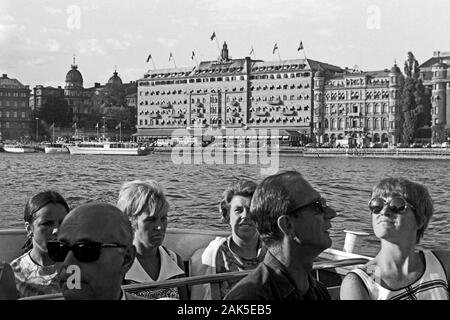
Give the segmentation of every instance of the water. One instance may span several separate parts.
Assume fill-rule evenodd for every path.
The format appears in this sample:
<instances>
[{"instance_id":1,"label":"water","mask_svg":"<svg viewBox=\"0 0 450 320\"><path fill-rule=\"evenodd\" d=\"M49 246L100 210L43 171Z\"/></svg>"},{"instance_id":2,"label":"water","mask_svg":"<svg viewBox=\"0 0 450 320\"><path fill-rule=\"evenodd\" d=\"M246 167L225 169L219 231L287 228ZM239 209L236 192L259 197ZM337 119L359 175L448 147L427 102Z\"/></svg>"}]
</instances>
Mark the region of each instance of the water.
<instances>
[{"instance_id":1,"label":"water","mask_svg":"<svg viewBox=\"0 0 450 320\"><path fill-rule=\"evenodd\" d=\"M171 206L170 217L170 226L175 227L220 230L229 230L222 222L217 208L223 190L236 178L252 178L258 181L262 179L260 167L253 165L174 165L169 155L162 154L139 157L127 156L71 156L67 154L18 154L0 153L0 228L23 228L23 208L28 198L37 192L47 189L53 189L61 193L67 200L71 208L86 201L97 200L115 203L122 182L136 179L155 179L164 185ZM450 219L446 211L446 204L450 189L450 183L447 174L450 170L450 160L416 160L382 159L284 157L280 157L280 170L293 169L300 171L314 187L318 189L339 214L334 220L331 235L333 239L333 248L342 249L345 235L343 230L355 230L369 232L370 236L364 240L362 253L373 255L378 249L378 241L373 235L367 204L372 186L380 179L387 176L403 176L424 184L428 187L435 203L435 212L421 245L426 248L439 248L448 249L450 245Z\"/></svg>"}]
</instances>

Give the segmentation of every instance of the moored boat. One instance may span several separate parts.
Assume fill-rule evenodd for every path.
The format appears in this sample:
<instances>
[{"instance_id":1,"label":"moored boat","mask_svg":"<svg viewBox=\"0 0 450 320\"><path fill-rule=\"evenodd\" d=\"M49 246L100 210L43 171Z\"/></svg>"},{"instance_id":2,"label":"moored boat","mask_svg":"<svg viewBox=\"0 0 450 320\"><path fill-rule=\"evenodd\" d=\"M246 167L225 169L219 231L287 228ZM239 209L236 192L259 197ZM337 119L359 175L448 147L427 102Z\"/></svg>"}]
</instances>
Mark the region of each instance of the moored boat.
<instances>
[{"instance_id":1,"label":"moored boat","mask_svg":"<svg viewBox=\"0 0 450 320\"><path fill-rule=\"evenodd\" d=\"M3 150L6 152L15 153L32 153L37 152L37 151L34 146L29 145L15 144L6 144L3 146Z\"/></svg>"},{"instance_id":2,"label":"moored boat","mask_svg":"<svg viewBox=\"0 0 450 320\"><path fill-rule=\"evenodd\" d=\"M132 142L83 142L73 145L67 145L70 154L77 155L146 155L150 153L151 149L145 146Z\"/></svg>"},{"instance_id":3,"label":"moored boat","mask_svg":"<svg viewBox=\"0 0 450 320\"><path fill-rule=\"evenodd\" d=\"M45 146L44 148L44 152L53 154L54 153L68 153L69 151L66 144L60 143L52 143L50 144Z\"/></svg>"}]
</instances>

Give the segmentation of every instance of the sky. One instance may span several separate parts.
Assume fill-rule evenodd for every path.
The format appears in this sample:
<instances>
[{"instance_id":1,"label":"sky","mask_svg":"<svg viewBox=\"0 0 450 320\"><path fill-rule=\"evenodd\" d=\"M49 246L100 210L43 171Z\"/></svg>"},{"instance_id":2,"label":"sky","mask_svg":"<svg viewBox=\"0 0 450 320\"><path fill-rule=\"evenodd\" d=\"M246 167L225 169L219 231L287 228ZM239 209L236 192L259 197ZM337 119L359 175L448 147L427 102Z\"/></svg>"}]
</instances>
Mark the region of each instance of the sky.
<instances>
[{"instance_id":1,"label":"sky","mask_svg":"<svg viewBox=\"0 0 450 320\"><path fill-rule=\"evenodd\" d=\"M231 58L241 58L249 55L253 46L256 59L268 60L308 58L344 67L356 67L365 71L389 68L396 62L402 67L409 50L413 52L420 63L430 58L434 51L450 51L450 1L446 0L218 0L35 0L0 0L0 73L19 80L25 85L64 86L65 76L75 56L78 67L83 76L85 88L93 86L95 82L105 83L112 75L116 67L124 83L141 79L146 71L153 68L192 67L196 64L191 58L194 50L197 61L217 59L222 42L227 41ZM304 51L296 51L301 40L304 47ZM213 32L217 35L214 41L209 40ZM280 50L273 54L275 42ZM153 60L145 62L150 53ZM169 61L170 52L174 58Z\"/></svg>"}]
</instances>

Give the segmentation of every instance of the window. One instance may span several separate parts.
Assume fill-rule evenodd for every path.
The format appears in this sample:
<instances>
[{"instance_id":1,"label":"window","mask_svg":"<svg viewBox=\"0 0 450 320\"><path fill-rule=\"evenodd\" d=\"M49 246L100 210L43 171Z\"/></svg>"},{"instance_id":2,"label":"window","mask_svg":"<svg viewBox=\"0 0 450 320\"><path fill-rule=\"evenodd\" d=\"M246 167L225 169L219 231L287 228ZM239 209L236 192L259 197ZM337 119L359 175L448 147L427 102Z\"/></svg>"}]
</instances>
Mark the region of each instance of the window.
<instances>
[{"instance_id":1,"label":"window","mask_svg":"<svg viewBox=\"0 0 450 320\"><path fill-rule=\"evenodd\" d=\"M17 111L14 111L13 116L15 118L17 118Z\"/></svg>"},{"instance_id":2,"label":"window","mask_svg":"<svg viewBox=\"0 0 450 320\"><path fill-rule=\"evenodd\" d=\"M6 111L6 117L9 118L10 116L10 112L8 111Z\"/></svg>"}]
</instances>

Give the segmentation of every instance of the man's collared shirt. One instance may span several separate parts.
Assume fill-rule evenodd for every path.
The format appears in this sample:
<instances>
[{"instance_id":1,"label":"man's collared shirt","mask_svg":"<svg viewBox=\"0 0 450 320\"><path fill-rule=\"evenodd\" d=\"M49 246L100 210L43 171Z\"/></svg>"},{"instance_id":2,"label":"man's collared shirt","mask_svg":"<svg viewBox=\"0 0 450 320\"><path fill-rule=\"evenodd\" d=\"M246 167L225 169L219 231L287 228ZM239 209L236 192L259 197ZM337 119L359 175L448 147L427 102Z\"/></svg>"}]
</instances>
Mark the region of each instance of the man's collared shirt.
<instances>
[{"instance_id":1,"label":"man's collared shirt","mask_svg":"<svg viewBox=\"0 0 450 320\"><path fill-rule=\"evenodd\" d=\"M309 275L309 289L303 296L298 290L294 282L282 264L268 251L267 252L264 261L251 273L240 281L226 296L224 300L331 300L328 291L324 285Z\"/></svg>"}]
</instances>

